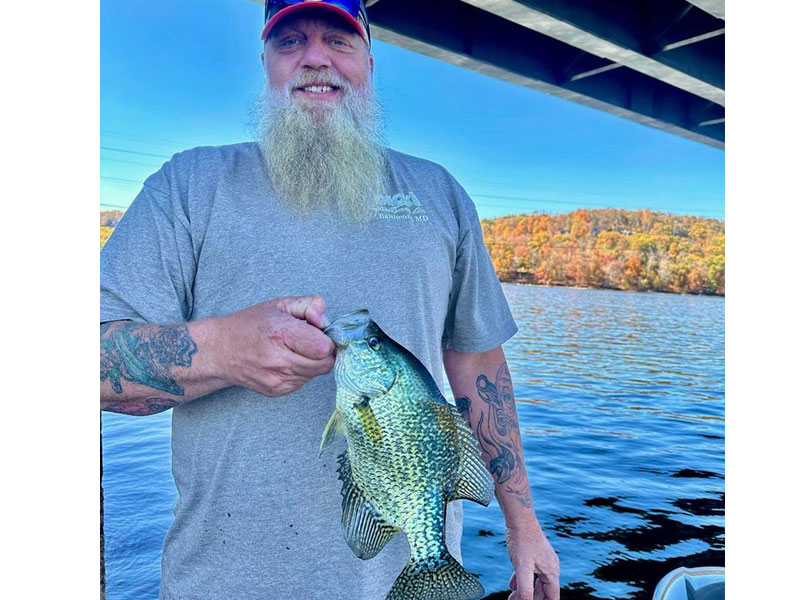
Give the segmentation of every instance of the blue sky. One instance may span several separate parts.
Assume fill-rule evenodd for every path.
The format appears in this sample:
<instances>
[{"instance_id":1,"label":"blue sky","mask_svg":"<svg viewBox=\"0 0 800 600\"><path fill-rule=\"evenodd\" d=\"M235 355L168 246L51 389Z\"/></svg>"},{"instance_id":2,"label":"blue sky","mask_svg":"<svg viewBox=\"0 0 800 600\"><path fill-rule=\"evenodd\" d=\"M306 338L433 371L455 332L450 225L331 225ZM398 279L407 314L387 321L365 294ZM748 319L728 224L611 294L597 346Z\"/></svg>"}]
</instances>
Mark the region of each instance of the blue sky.
<instances>
[{"instance_id":1,"label":"blue sky","mask_svg":"<svg viewBox=\"0 0 800 600\"><path fill-rule=\"evenodd\" d=\"M436 161L452 172L473 198L481 217L528 212L563 212L581 208L609 207L652 210L724 218L724 152L698 143L530 89L509 84L375 40L374 45L376 89L388 115L387 139L392 148ZM174 153L192 146L231 143L251 139L245 126L248 108L264 83L259 58L263 5L247 0L139 0L134 3L117 0L101 0L101 209L124 208L133 200L143 180Z\"/></svg>"}]
</instances>

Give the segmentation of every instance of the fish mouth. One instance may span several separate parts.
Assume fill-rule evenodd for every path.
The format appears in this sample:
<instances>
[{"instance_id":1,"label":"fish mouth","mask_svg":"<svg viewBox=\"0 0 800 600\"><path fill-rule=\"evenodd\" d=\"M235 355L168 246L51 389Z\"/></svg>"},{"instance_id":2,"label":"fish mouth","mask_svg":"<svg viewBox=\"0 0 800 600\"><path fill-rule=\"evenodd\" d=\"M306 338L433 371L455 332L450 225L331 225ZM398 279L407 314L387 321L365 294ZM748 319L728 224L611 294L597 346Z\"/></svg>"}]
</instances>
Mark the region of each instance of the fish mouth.
<instances>
[{"instance_id":1,"label":"fish mouth","mask_svg":"<svg viewBox=\"0 0 800 600\"><path fill-rule=\"evenodd\" d=\"M347 314L336 319L323 329L323 332L330 337L338 349L343 349L347 347L350 342L366 339L372 335L376 335L379 331L376 324L372 320L367 309L361 309Z\"/></svg>"}]
</instances>

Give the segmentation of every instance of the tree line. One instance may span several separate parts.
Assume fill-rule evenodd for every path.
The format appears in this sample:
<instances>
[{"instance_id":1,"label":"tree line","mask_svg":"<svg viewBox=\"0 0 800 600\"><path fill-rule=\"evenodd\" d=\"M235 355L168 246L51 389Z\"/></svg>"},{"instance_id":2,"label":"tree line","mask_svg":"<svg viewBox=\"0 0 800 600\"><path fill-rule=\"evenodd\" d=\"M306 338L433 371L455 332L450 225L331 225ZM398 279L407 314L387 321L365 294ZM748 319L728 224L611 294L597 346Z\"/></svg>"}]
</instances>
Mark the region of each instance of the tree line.
<instances>
[{"instance_id":1,"label":"tree line","mask_svg":"<svg viewBox=\"0 0 800 600\"><path fill-rule=\"evenodd\" d=\"M500 280L507 282L645 291L725 295L725 229L723 221L693 216L675 215L644 210L601 209L593 210L580 209L569 213L552 215L540 213L507 216L481 220L485 243ZM101 211L100 216L100 243L102 248L124 211Z\"/></svg>"},{"instance_id":2,"label":"tree line","mask_svg":"<svg viewBox=\"0 0 800 600\"><path fill-rule=\"evenodd\" d=\"M723 221L701 217L677 215L641 210L603 209L591 210L581 209L569 213L552 215L539 213L508 216L481 220L485 242L496 271L501 281L540 284L643 291L725 295L725 230Z\"/></svg>"},{"instance_id":3,"label":"tree line","mask_svg":"<svg viewBox=\"0 0 800 600\"><path fill-rule=\"evenodd\" d=\"M115 210L111 211L100 211L100 246L101 249L111 234L124 213L122 210Z\"/></svg>"}]
</instances>

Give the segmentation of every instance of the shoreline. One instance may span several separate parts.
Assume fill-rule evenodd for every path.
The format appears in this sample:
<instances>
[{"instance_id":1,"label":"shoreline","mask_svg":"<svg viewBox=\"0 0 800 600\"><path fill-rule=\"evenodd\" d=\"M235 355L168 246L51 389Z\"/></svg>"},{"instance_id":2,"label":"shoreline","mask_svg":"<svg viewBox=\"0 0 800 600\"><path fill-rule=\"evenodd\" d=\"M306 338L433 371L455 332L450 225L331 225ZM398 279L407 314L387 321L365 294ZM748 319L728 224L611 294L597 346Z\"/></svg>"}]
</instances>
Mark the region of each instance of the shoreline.
<instances>
[{"instance_id":1,"label":"shoreline","mask_svg":"<svg viewBox=\"0 0 800 600\"><path fill-rule=\"evenodd\" d=\"M671 295L712 297L725 298L725 294L707 293L678 292L663 290L641 289L643 290L593 286L583 286L571 283L566 283L562 284L553 282L547 283L542 283L531 281L532 277L519 277L520 272L514 277L509 277L507 273L498 273L498 280L502 283L540 287L559 288L564 288L582 290L603 290L623 292L662 294ZM523 275L529 275L527 272Z\"/></svg>"}]
</instances>

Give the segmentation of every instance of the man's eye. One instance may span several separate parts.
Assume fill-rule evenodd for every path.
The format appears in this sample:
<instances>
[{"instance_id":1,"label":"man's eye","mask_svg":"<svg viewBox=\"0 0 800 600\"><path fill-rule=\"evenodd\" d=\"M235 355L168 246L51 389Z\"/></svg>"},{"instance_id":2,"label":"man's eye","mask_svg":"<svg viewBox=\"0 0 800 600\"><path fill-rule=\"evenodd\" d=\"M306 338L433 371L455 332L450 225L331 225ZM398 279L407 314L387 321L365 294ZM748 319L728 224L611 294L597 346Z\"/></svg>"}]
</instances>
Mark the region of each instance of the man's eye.
<instances>
[{"instance_id":1,"label":"man's eye","mask_svg":"<svg viewBox=\"0 0 800 600\"><path fill-rule=\"evenodd\" d=\"M279 46L282 47L288 47L296 44L300 42L298 38L285 38L279 42Z\"/></svg>"},{"instance_id":2,"label":"man's eye","mask_svg":"<svg viewBox=\"0 0 800 600\"><path fill-rule=\"evenodd\" d=\"M340 39L334 39L330 41L332 42L331 43L336 46L340 46L345 47L350 45L344 40Z\"/></svg>"}]
</instances>

